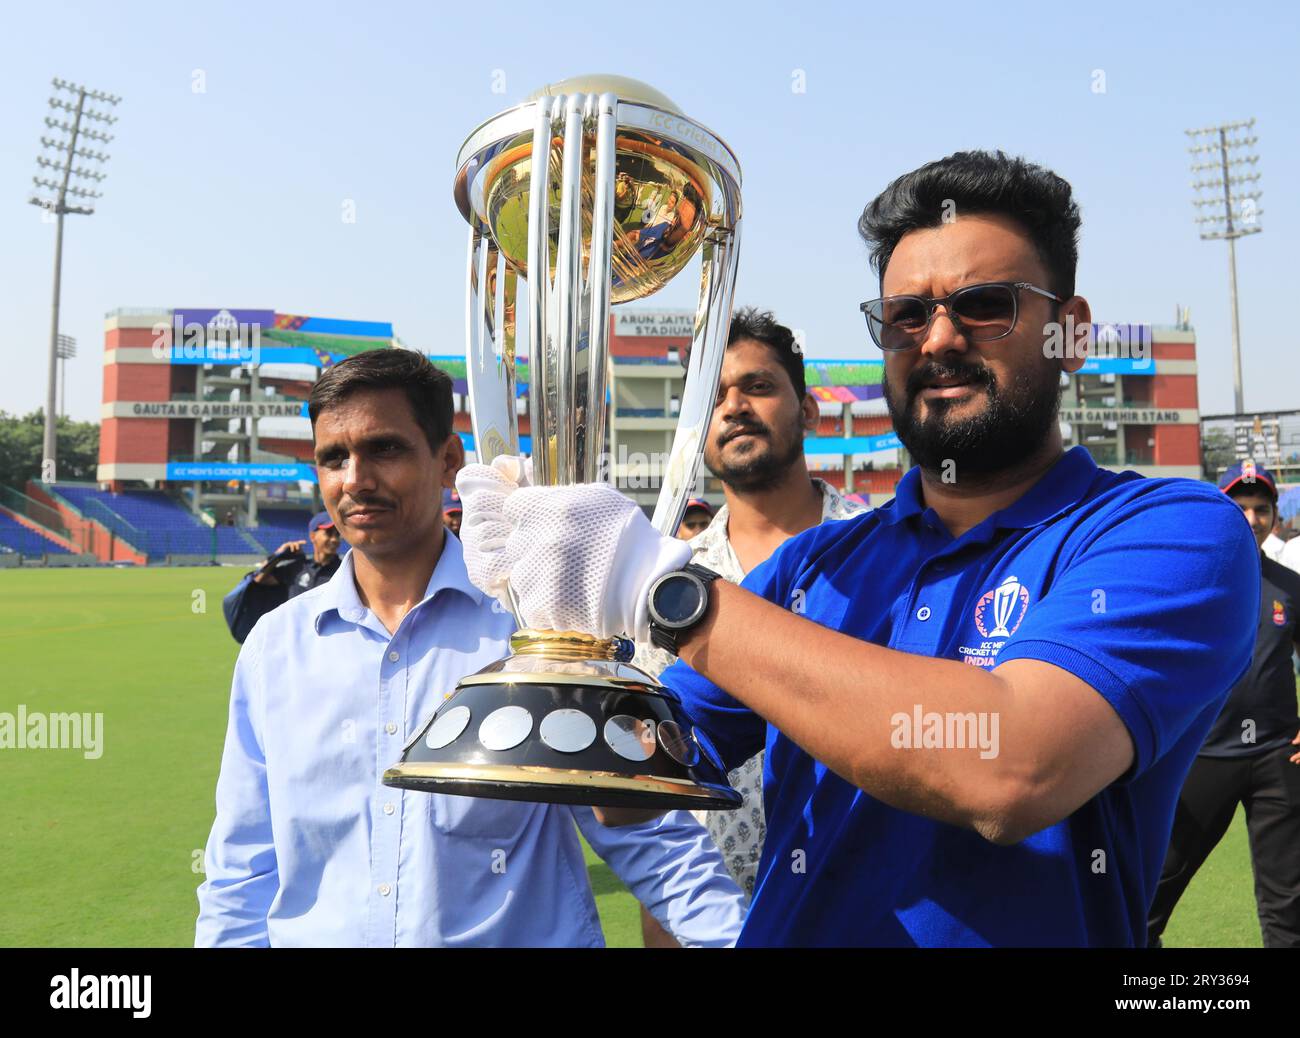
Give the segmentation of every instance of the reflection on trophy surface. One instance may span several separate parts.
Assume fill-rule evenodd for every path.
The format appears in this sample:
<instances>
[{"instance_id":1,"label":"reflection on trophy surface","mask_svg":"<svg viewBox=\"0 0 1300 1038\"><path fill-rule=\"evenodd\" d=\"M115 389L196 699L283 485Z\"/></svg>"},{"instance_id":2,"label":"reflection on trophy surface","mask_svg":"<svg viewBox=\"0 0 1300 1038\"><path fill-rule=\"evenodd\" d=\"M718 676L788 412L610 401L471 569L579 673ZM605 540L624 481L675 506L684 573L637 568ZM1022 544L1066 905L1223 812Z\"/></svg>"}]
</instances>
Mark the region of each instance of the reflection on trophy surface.
<instances>
[{"instance_id":1,"label":"reflection on trophy surface","mask_svg":"<svg viewBox=\"0 0 1300 1038\"><path fill-rule=\"evenodd\" d=\"M610 306L657 292L700 254L700 293L679 420L652 521L662 533L675 532L693 482L714 401L729 324L741 217L739 165L726 145L657 90L634 80L601 74L557 82L478 127L460 149L454 186L455 202L470 225L467 283L467 382L478 460L520 453L516 404L516 320L520 278L526 281L533 478L540 486L593 482L608 474L607 376ZM463 680L383 779L389 786L511 799L618 806L733 808L741 801L666 689L628 663L633 646L623 638L599 639L582 632L521 630L512 638L513 655Z\"/></svg>"}]
</instances>

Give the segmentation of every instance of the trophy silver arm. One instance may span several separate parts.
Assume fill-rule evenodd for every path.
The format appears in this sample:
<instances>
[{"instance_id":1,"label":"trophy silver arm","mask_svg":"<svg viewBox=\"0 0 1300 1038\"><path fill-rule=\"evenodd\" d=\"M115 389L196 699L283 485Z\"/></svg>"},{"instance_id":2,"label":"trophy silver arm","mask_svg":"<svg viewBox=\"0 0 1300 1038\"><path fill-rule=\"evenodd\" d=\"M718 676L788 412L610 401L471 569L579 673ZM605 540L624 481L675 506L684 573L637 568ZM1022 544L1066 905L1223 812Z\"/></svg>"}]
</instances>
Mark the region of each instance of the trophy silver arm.
<instances>
[{"instance_id":1,"label":"trophy silver arm","mask_svg":"<svg viewBox=\"0 0 1300 1038\"><path fill-rule=\"evenodd\" d=\"M514 354L514 301L516 280L508 269L502 282L498 282L499 253L494 243L474 225L469 237L466 301L466 361L467 391L476 451L481 462L488 465L498 455L519 453ZM503 297L502 318L497 321L498 297Z\"/></svg>"},{"instance_id":2,"label":"trophy silver arm","mask_svg":"<svg viewBox=\"0 0 1300 1038\"><path fill-rule=\"evenodd\" d=\"M546 98L537 104L531 151L531 182L545 189L531 191L529 199L527 256L529 313L529 338L531 357L529 399L534 481L539 485L554 485L558 483L554 441L557 431L557 394L555 345L550 335L552 323L548 318L552 292L549 282L550 202L549 195L553 116L562 100Z\"/></svg>"},{"instance_id":3,"label":"trophy silver arm","mask_svg":"<svg viewBox=\"0 0 1300 1038\"><path fill-rule=\"evenodd\" d=\"M611 280L606 274L612 263L614 223L614 186L616 170L617 97L610 92L588 99L596 124L594 148L595 166L591 245L587 282L590 305L585 348L580 342L577 355L577 379L584 380L583 417L577 460L578 479L583 482L601 481L607 475L607 403L609 333L611 301Z\"/></svg>"},{"instance_id":4,"label":"trophy silver arm","mask_svg":"<svg viewBox=\"0 0 1300 1038\"><path fill-rule=\"evenodd\" d=\"M547 385L547 400L554 399L556 437L553 463L554 483L567 486L578 482L575 463L576 415L581 409L579 393L585 397L586 385L578 386L575 379L575 353L583 333L582 296L582 192L584 96L577 94L564 98L564 116L559 227L553 288L556 322L555 336L547 339L548 355L547 377L554 376L554 386ZM546 280L547 266L529 267L534 280ZM533 198L547 193L534 190Z\"/></svg>"},{"instance_id":5,"label":"trophy silver arm","mask_svg":"<svg viewBox=\"0 0 1300 1038\"><path fill-rule=\"evenodd\" d=\"M665 536L675 535L702 459L704 442L713 413L721 367L726 348L737 268L741 219L738 197L729 197L726 205L731 224L714 232L703 244L700 296L679 417L652 520L654 527Z\"/></svg>"}]
</instances>

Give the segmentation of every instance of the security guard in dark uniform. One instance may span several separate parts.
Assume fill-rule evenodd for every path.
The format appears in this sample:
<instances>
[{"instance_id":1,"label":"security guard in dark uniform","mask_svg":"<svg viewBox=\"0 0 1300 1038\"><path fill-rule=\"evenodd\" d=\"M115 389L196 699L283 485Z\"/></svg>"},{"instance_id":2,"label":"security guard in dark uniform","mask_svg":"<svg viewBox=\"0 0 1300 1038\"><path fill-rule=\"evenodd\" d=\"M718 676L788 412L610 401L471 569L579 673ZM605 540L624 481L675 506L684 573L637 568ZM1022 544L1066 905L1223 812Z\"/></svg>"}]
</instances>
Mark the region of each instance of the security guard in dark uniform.
<instances>
[{"instance_id":1,"label":"security guard in dark uniform","mask_svg":"<svg viewBox=\"0 0 1300 1038\"><path fill-rule=\"evenodd\" d=\"M1156 948L1175 906L1191 879L1227 830L1240 802L1245 808L1263 943L1267 947L1300 947L1300 725L1291 651L1300 643L1300 575L1263 555L1262 544L1274 525L1277 507L1276 484L1270 472L1248 461L1227 470L1218 484L1242 509L1261 548L1262 597L1257 638L1251 666L1235 686L1193 764L1179 797L1168 853L1149 914L1148 945Z\"/></svg>"},{"instance_id":2,"label":"security guard in dark uniform","mask_svg":"<svg viewBox=\"0 0 1300 1038\"><path fill-rule=\"evenodd\" d=\"M313 551L311 556L304 555L303 549L307 541L290 541L282 545L256 570L246 575L240 583L223 601L223 611L232 634L241 645L259 618L289 599L328 581L338 569L340 562L340 535L327 512L322 511L312 518L308 526L308 535Z\"/></svg>"}]
</instances>

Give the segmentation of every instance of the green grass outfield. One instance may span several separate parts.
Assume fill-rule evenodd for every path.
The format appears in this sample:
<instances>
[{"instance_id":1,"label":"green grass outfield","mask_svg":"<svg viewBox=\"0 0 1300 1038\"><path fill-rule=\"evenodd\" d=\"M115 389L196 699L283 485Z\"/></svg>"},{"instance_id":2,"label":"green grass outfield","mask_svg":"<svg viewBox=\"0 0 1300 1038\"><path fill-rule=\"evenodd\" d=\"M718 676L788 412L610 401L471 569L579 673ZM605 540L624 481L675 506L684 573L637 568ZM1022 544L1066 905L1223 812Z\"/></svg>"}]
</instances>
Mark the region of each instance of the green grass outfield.
<instances>
[{"instance_id":1,"label":"green grass outfield","mask_svg":"<svg viewBox=\"0 0 1300 1038\"><path fill-rule=\"evenodd\" d=\"M225 728L230 676L237 649L222 620L221 597L237 580L240 570L208 568L140 570L0 570L0 711L94 712L104 714L103 755L88 761L79 750L0 750L0 870L5 905L0 910L0 946L183 946L192 944L201 853L214 815L213 797ZM1245 833L1241 816L1193 882L1165 934L1167 946L1260 946ZM640 947L639 916L635 902L608 868L588 851L589 873L609 945Z\"/></svg>"}]
</instances>

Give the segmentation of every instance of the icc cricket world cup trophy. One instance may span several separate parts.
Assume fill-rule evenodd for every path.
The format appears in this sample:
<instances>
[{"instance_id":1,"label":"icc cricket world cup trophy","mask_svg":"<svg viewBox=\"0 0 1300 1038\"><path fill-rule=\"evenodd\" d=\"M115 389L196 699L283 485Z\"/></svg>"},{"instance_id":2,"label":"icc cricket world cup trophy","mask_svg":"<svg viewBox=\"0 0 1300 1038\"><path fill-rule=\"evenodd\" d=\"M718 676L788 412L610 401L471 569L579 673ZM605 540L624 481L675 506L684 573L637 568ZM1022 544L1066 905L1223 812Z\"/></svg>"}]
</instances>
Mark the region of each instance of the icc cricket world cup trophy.
<instances>
[{"instance_id":1,"label":"icc cricket world cup trophy","mask_svg":"<svg viewBox=\"0 0 1300 1038\"><path fill-rule=\"evenodd\" d=\"M608 356L611 306L654 294L701 254L701 283L680 415L652 522L662 534L675 532L697 471L725 351L736 272L741 215L739 163L727 146L658 91L632 79L602 75L566 79L477 127L459 151L454 200L470 226L466 297L468 394L479 461L520 453L517 413L516 326L520 278L526 282L533 479L538 486L590 483L615 475L608 461ZM383 778L387 785L430 792L602 806L721 809L740 805L706 740L699 739L668 691L630 663L634 646L624 638L600 639L580 632L521 629L512 637L512 655L462 680Z\"/></svg>"}]
</instances>

